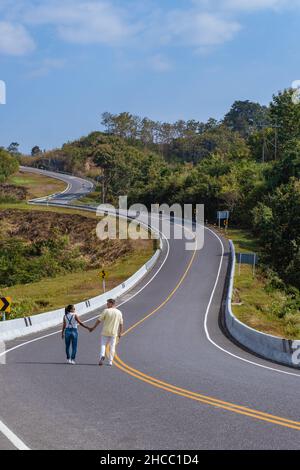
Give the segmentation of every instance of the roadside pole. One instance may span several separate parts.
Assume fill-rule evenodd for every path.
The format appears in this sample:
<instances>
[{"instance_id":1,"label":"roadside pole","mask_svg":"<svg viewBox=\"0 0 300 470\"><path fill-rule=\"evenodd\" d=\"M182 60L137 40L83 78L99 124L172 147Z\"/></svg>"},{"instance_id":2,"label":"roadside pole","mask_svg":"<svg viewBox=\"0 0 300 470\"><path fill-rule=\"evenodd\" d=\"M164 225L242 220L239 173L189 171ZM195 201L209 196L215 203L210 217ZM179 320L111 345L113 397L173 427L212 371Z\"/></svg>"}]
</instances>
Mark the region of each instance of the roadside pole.
<instances>
[{"instance_id":1,"label":"roadside pole","mask_svg":"<svg viewBox=\"0 0 300 470\"><path fill-rule=\"evenodd\" d=\"M254 254L253 265L253 277L255 277L255 273L256 261L256 253Z\"/></svg>"},{"instance_id":2,"label":"roadside pole","mask_svg":"<svg viewBox=\"0 0 300 470\"><path fill-rule=\"evenodd\" d=\"M106 291L106 273L103 269L100 274L100 276L102 280L103 293L107 292Z\"/></svg>"}]
</instances>

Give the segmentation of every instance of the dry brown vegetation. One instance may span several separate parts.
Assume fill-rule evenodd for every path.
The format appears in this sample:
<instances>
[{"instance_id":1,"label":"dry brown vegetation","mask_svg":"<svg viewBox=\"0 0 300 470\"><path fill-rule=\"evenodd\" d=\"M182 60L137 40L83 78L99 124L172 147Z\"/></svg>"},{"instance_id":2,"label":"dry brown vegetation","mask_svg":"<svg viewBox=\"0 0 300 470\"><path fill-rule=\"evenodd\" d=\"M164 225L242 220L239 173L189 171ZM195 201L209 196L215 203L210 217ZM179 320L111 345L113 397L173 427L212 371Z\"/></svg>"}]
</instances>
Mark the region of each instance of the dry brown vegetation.
<instances>
[{"instance_id":1,"label":"dry brown vegetation","mask_svg":"<svg viewBox=\"0 0 300 470\"><path fill-rule=\"evenodd\" d=\"M133 251L132 243L128 240L106 240L102 241L97 238L96 231L98 220L93 219L76 214L62 214L40 211L28 212L20 210L5 209L0 211L0 238L17 238L30 243L48 240L52 237L54 233L61 235L67 235L71 246L78 248L91 268L108 264L123 256L128 254Z\"/></svg>"}]
</instances>

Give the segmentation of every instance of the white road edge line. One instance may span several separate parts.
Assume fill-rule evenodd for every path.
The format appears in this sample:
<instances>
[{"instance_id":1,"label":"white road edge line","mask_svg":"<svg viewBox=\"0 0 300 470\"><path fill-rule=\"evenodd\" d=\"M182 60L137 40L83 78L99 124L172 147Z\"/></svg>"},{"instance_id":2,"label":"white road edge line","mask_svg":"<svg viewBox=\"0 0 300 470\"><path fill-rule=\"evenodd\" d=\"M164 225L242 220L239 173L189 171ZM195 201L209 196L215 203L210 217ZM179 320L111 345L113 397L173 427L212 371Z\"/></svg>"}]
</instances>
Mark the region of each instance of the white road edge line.
<instances>
[{"instance_id":1,"label":"white road edge line","mask_svg":"<svg viewBox=\"0 0 300 470\"><path fill-rule=\"evenodd\" d=\"M0 420L0 432L19 450L32 450L20 439Z\"/></svg>"},{"instance_id":2,"label":"white road edge line","mask_svg":"<svg viewBox=\"0 0 300 470\"><path fill-rule=\"evenodd\" d=\"M222 254L217 276L213 290L206 310L204 322L204 327L207 339L212 344L217 348L223 352L237 359L249 364L275 372L297 377L299 380L300 374L295 373L282 370L283 369L278 369L268 366L246 359L231 352L222 347L215 342L211 337L209 333L207 324L208 322L208 317L210 308L213 298L219 279L223 261L224 255L224 245L222 239L212 230L207 227L204 227L209 231L218 239L221 245L222 249Z\"/></svg>"}]
</instances>

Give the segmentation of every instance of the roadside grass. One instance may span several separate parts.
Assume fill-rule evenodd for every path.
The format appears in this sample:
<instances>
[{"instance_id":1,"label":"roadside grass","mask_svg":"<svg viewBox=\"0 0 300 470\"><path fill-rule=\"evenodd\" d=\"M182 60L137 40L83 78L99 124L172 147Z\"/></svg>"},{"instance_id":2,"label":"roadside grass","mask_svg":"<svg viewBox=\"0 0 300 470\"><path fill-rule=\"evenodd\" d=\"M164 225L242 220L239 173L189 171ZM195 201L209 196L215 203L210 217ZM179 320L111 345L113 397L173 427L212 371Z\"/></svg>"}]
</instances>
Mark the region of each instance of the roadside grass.
<instances>
[{"instance_id":1,"label":"roadside grass","mask_svg":"<svg viewBox=\"0 0 300 470\"><path fill-rule=\"evenodd\" d=\"M244 323L253 328L275 336L286 337L291 337L288 323L285 318L279 318L273 311L274 304L283 304L286 299L285 293L277 289L273 289L270 293L267 288L267 281L263 276L258 268L257 274L253 277L252 266L242 265L240 276L238 273L238 266L236 263L236 270L234 286L235 290L232 309L237 318ZM234 305L235 302L241 302L241 305ZM295 331L292 336L297 335Z\"/></svg>"},{"instance_id":2,"label":"roadside grass","mask_svg":"<svg viewBox=\"0 0 300 470\"><path fill-rule=\"evenodd\" d=\"M222 235L225 235L225 237L232 240L235 246L236 253L237 252L245 253L250 252L254 252L258 253L260 250L259 244L258 242L249 231L241 229L229 229L226 233L222 230Z\"/></svg>"},{"instance_id":3,"label":"roadside grass","mask_svg":"<svg viewBox=\"0 0 300 470\"><path fill-rule=\"evenodd\" d=\"M283 290L272 287L266 275L258 265L254 276L253 277L252 266L246 265L241 265L241 271L239 275L238 263L236 263L234 286L233 306L232 307L233 312L240 321L257 330L276 336L283 337L289 339L296 339L300 337L300 314L295 314L281 315L284 305L287 300L287 295ZM261 249L257 240L248 231L240 229L229 229L227 233L221 231L222 235L234 242L236 252L255 252L259 254Z\"/></svg>"},{"instance_id":4,"label":"roadside grass","mask_svg":"<svg viewBox=\"0 0 300 470\"><path fill-rule=\"evenodd\" d=\"M97 206L101 204L102 204L102 197L100 192L98 191L94 191L85 196L81 198L77 202L77 204L91 204Z\"/></svg>"},{"instance_id":5,"label":"roadside grass","mask_svg":"<svg viewBox=\"0 0 300 470\"><path fill-rule=\"evenodd\" d=\"M19 172L8 178L7 183L12 185L19 186L26 188L28 192L27 199L30 199L39 197L43 197L54 193L63 191L66 187L66 184L62 181L53 179L43 176L35 174L30 174Z\"/></svg>"},{"instance_id":6,"label":"roadside grass","mask_svg":"<svg viewBox=\"0 0 300 470\"><path fill-rule=\"evenodd\" d=\"M51 212L67 214L72 214L83 215L86 217L97 219L101 220L95 213L81 210L79 209L68 209L64 207L57 207L42 205L30 205L23 201L24 202L8 203L0 203L0 210L11 209L15 209L27 211L38 211ZM77 205L77 200L76 203Z\"/></svg>"},{"instance_id":7,"label":"roadside grass","mask_svg":"<svg viewBox=\"0 0 300 470\"><path fill-rule=\"evenodd\" d=\"M24 317L24 303L26 306L26 316L54 310L68 304L75 304L99 295L103 293L102 286L102 280L100 276L101 269L94 269L84 272L86 273L78 272L42 280L38 282L25 285L17 285L7 288L1 289L1 296L11 296L13 300L13 313L10 318ZM145 250L145 246L139 246L135 252L130 256L126 256L120 259L116 262L105 268L107 274L106 285L106 289L109 290L123 282L140 268L152 256L153 252L150 242Z\"/></svg>"}]
</instances>

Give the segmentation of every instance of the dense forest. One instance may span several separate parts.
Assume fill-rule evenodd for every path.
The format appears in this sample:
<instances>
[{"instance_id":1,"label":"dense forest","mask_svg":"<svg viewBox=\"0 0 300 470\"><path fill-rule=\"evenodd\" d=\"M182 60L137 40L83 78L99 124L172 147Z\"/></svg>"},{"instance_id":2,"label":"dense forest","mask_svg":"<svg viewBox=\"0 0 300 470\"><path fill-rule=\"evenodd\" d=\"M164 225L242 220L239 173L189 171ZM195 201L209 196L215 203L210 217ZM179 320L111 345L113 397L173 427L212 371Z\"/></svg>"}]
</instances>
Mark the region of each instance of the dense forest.
<instances>
[{"instance_id":1,"label":"dense forest","mask_svg":"<svg viewBox=\"0 0 300 470\"><path fill-rule=\"evenodd\" d=\"M95 132L77 141L64 144L62 148L42 153L38 147L33 148L32 157L23 157L23 163L36 166L61 170L89 176L99 180L99 201L104 197L105 201L115 203L119 195L128 194L129 203L139 202L148 205L152 203L204 203L207 221L214 223L216 219L216 210L229 209L231 224L249 229L258 237L263 248L263 262L270 272L275 283L281 284L299 300L300 273L300 104L294 99L292 89L276 94L268 107L248 101L236 101L221 121L210 119L205 123L194 121L179 121L173 124L157 122L126 113L115 115L107 112L102 115L103 132ZM16 153L14 147L9 153Z\"/></svg>"}]
</instances>

